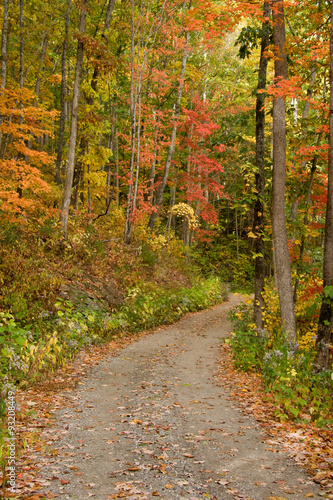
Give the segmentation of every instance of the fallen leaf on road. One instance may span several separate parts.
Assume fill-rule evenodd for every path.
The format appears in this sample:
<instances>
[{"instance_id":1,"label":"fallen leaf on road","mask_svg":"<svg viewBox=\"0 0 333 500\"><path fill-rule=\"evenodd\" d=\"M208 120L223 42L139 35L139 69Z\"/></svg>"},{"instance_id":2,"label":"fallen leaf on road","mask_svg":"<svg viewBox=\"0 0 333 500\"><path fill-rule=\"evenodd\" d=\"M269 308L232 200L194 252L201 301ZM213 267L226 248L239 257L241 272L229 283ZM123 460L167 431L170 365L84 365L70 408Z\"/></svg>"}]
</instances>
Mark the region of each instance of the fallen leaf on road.
<instances>
[{"instance_id":1,"label":"fallen leaf on road","mask_svg":"<svg viewBox=\"0 0 333 500\"><path fill-rule=\"evenodd\" d=\"M230 481L224 480L218 480L214 482L218 483L217 484L225 486L230 483Z\"/></svg>"}]
</instances>

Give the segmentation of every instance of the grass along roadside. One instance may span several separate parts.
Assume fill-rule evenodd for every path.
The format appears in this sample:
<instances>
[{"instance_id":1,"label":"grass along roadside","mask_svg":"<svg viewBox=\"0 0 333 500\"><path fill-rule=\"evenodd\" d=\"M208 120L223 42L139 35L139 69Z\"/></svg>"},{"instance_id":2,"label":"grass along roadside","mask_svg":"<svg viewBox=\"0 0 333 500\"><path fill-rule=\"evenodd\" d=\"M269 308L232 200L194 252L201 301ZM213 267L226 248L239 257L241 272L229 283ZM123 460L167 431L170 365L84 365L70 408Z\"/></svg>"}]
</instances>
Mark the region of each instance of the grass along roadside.
<instances>
[{"instance_id":1,"label":"grass along roadside","mask_svg":"<svg viewBox=\"0 0 333 500\"><path fill-rule=\"evenodd\" d=\"M237 405L243 413L252 415L259 423L262 429L267 448L275 450L280 446L302 467L306 469L316 483L320 484L323 490L322 494L324 498L333 499L333 449L332 428L324 429L317 427L314 422L307 420L303 422L289 419L280 421L276 415L276 406L270 394L266 390L261 374L252 370L245 371L236 368L234 362L235 358L229 341L222 343L221 350L219 377L222 384L229 389L231 398Z\"/></svg>"}]
</instances>

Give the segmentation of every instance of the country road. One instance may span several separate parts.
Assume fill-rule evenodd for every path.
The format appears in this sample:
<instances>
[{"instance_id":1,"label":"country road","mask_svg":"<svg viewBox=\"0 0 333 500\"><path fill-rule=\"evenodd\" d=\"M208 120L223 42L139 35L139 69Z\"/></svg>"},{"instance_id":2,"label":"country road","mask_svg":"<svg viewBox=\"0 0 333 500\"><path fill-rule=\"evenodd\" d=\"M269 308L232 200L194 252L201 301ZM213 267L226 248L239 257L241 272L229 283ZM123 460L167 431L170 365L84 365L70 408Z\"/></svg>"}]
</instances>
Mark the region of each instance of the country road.
<instances>
[{"instance_id":1,"label":"country road","mask_svg":"<svg viewBox=\"0 0 333 500\"><path fill-rule=\"evenodd\" d=\"M205 498L222 500L241 499L249 500L322 498L319 487L281 450L268 450L260 426L252 416L241 412L217 376L221 341L230 331L230 325L226 318L227 313L238 300L237 296L231 296L229 301L210 310L186 316L175 325L163 327L133 343L92 369L88 375L70 395L71 405L56 412L55 427L62 431L63 438L55 444L59 455L53 457L43 469L43 478L49 486L47 490L58 498L84 500L90 498L101 500L112 498L147 499L153 498L191 500Z\"/></svg>"}]
</instances>

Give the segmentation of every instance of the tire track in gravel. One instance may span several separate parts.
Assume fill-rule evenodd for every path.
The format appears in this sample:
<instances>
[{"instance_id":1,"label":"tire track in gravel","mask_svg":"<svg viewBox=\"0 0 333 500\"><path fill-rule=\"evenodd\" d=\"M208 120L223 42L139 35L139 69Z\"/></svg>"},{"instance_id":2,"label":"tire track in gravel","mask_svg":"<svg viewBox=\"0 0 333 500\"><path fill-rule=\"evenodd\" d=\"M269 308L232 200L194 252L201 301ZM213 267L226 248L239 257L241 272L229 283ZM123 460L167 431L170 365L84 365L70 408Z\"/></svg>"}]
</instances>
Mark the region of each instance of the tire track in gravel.
<instances>
[{"instance_id":1,"label":"tire track in gravel","mask_svg":"<svg viewBox=\"0 0 333 500\"><path fill-rule=\"evenodd\" d=\"M221 341L231 330L226 317L227 313L240 299L232 295L229 301L210 310L188 315L175 325L162 328L125 348L115 356L105 360L91 371L78 388L72 392L72 405L56 412L56 425L63 437L57 444L58 456L50 460L42 474L50 492L61 498L83 500L90 498L101 500L112 498L149 499L154 497L167 500L176 499L192 500L206 498L222 500L235 499L249 500L322 498L319 487L282 450L268 451L260 426L251 416L240 412L234 402L230 401L228 389L222 386L217 376Z\"/></svg>"}]
</instances>

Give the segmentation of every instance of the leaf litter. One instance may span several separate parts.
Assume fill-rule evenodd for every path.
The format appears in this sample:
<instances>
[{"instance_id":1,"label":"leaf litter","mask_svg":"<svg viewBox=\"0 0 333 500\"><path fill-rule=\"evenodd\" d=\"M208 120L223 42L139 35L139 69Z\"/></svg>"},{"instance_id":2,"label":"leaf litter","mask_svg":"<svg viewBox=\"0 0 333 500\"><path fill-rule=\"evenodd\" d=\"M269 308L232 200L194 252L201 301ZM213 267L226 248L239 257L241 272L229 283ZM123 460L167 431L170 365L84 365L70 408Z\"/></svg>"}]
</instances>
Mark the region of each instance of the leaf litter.
<instances>
[{"instance_id":1,"label":"leaf litter","mask_svg":"<svg viewBox=\"0 0 333 500\"><path fill-rule=\"evenodd\" d=\"M143 481L117 481L107 498L137 498L142 500L151 496L160 496L165 499L180 498L177 488L187 488L184 498L225 498L207 492L211 484L222 488L227 498L254 500L254 496L243 494L234 477L229 474L229 469L216 464L214 468L197 468L205 462L197 447L203 445L210 448L210 454L217 448L218 442L209 437L207 433L219 434L226 439L238 441L232 428L223 428L228 419L224 416L220 425L209 426L209 419L206 415L205 393L199 399L194 387L196 382L175 377L158 385L146 379L131 392L150 390L150 399L156 398L157 411L148 415L150 420L144 415L145 403L136 405L136 411L129 423L146 434L157 433L162 454L156 452L156 439L150 437L151 441L135 435L136 431L118 430L118 424L110 419L103 428L105 433L116 434L116 439L108 438L106 445L112 445L121 437L136 441L135 453L159 463L131 463L127 467L112 471L109 476L117 479L122 476L152 472L163 476L173 474L180 463L183 471L181 479L161 483L158 478L158 486L147 488ZM59 410L68 408L61 416L62 421L73 422L73 418L79 418L87 412L95 410L96 402L92 399L84 409L77 395L77 389L87 390L87 372L110 356L117 356L118 352L145 337L145 331L133 338L122 338L102 347L92 347L82 352L75 362L56 374L52 380L38 385L32 389L19 393L18 402L20 408L17 432L19 451L17 465L17 490L20 499L34 500L58 497L77 478L83 475L80 465L94 458L90 453L85 453L87 432L94 435L94 425L88 425L75 447L68 441L69 433L68 423L59 427ZM273 409L264 400L261 393L260 381L252 375L238 373L233 370L230 353L224 344L217 390L221 392L221 383L228 388L226 400L242 414L253 413L264 432L267 445L272 447L282 444L295 461L305 467L312 474L314 481L324 489L318 496L332 499L332 447L330 432L316 429L310 426L298 426L294 423L282 424L272 418ZM176 433L177 424L171 420L167 421L169 412L178 412L176 417L186 422L190 417L200 415L209 428L200 429L194 434L185 432L182 439L193 447L189 450L177 443L165 441L165 435ZM173 357L186 353L185 344L175 342L171 359L162 352L154 354L155 366L167 362L171 369ZM186 404L177 397L167 404L165 399L173 395L165 395L165 384L172 388L182 385L184 390L193 391ZM119 401L117 408L110 408L106 411L111 414L120 410L128 410L129 402L127 397L127 401ZM240 425L237 437L241 438L243 433L252 431L254 425ZM99 367L100 371L115 381L116 375L110 369ZM279 484L280 492L291 495L294 490L287 485ZM96 483L88 480L81 482L87 490L96 488ZM253 477L253 488L263 488L266 483ZM191 314L192 323L204 316L208 312ZM237 456L238 449L232 445L224 453ZM303 478L297 485L312 487L312 482ZM102 498L97 491L86 493L86 497ZM270 495L262 498L281 500L286 497ZM302 496L308 498L315 497L311 491ZM197 338L207 339L197 329ZM216 323L222 314L218 313L212 321ZM42 476L45 469L50 473L47 479ZM261 464L262 469L270 469L269 465ZM165 445L161 446L161 431ZM212 322L209 317L206 326ZM16 496L7 493L8 498ZM105 388L110 384L100 384ZM193 481L198 485L193 489ZM240 457L245 461L251 460Z\"/></svg>"}]
</instances>

